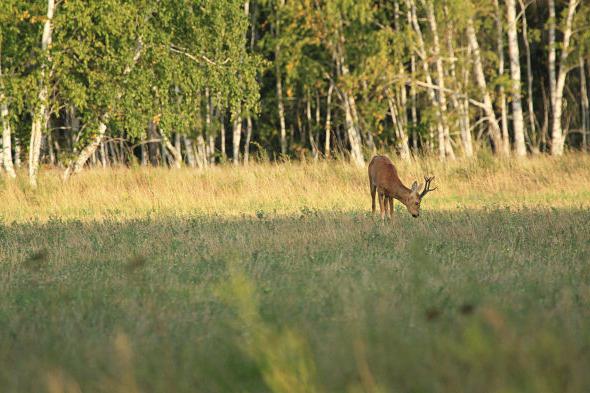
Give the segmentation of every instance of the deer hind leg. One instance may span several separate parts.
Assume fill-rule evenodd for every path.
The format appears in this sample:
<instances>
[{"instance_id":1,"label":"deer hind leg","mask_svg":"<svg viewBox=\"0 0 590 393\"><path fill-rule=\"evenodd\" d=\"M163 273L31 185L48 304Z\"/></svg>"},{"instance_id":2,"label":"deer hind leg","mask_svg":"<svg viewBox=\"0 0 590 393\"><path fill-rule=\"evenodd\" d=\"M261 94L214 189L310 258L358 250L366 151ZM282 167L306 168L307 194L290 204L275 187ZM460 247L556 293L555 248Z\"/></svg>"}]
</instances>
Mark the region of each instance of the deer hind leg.
<instances>
[{"instance_id":1,"label":"deer hind leg","mask_svg":"<svg viewBox=\"0 0 590 393\"><path fill-rule=\"evenodd\" d=\"M376 186L373 186L370 182L370 187L372 202L372 213L374 217L376 210L375 196L376 198Z\"/></svg>"},{"instance_id":2,"label":"deer hind leg","mask_svg":"<svg viewBox=\"0 0 590 393\"><path fill-rule=\"evenodd\" d=\"M389 197L389 217L391 220L393 213L393 198L391 197Z\"/></svg>"}]
</instances>

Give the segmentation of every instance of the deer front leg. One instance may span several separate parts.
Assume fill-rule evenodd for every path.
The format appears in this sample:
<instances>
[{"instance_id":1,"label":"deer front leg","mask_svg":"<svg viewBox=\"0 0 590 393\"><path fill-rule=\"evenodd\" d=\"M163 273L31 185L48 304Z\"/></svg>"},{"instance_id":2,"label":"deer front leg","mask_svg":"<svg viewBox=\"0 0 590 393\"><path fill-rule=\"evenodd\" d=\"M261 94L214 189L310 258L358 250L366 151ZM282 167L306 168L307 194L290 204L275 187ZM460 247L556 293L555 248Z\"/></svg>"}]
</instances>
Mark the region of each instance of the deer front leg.
<instances>
[{"instance_id":1,"label":"deer front leg","mask_svg":"<svg viewBox=\"0 0 590 393\"><path fill-rule=\"evenodd\" d=\"M384 202L384 194L380 192L378 194L379 204L380 210L381 218L383 221L385 217Z\"/></svg>"},{"instance_id":2,"label":"deer front leg","mask_svg":"<svg viewBox=\"0 0 590 393\"><path fill-rule=\"evenodd\" d=\"M384 197L383 195L383 202L385 213L385 217L387 217L388 218L392 216L389 213L389 197L385 195Z\"/></svg>"}]
</instances>

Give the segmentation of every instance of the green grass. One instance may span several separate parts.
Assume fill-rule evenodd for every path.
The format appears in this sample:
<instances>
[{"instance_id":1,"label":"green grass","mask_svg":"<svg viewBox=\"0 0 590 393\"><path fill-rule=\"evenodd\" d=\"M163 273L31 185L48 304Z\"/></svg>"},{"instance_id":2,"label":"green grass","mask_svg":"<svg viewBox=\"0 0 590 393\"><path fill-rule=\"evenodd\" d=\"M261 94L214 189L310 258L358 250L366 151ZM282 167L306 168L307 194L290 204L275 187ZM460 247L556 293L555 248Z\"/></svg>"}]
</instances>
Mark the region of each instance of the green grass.
<instances>
[{"instance_id":1,"label":"green grass","mask_svg":"<svg viewBox=\"0 0 590 393\"><path fill-rule=\"evenodd\" d=\"M442 164L431 159L399 164L399 172L406 183L425 174L436 175L439 188L424 200L420 219L412 219L398 202L392 223L371 219L366 171L341 163L254 165L247 168L220 167L209 171L148 169L92 170L62 184L57 171L43 171L38 191L29 189L23 171L15 182L0 178L0 392L94 393L183 392L366 393L401 392L585 392L590 384L590 195L590 156L573 154L557 159L498 160L488 157Z\"/></svg>"},{"instance_id":2,"label":"green grass","mask_svg":"<svg viewBox=\"0 0 590 393\"><path fill-rule=\"evenodd\" d=\"M488 209L445 212L425 211L419 220L398 212L393 223L374 222L365 212L332 213L307 210L290 217L235 218L229 217L164 217L93 222L51 220L0 226L0 384L3 392L307 392L583 392L590 386L590 211L574 209Z\"/></svg>"}]
</instances>

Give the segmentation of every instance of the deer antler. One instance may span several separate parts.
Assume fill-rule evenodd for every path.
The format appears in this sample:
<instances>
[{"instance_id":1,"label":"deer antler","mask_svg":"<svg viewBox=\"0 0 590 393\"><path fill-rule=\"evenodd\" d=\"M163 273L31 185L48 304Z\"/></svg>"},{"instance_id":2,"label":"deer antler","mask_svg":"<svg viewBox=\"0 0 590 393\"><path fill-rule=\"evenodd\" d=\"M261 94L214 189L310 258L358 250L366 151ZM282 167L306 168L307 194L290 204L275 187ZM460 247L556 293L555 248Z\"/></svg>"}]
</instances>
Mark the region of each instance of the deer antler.
<instances>
[{"instance_id":1,"label":"deer antler","mask_svg":"<svg viewBox=\"0 0 590 393\"><path fill-rule=\"evenodd\" d=\"M425 178L425 183L423 191L420 194L420 199L422 199L428 192L433 191L437 189L437 187L431 188L430 187L432 180L434 180L434 176L432 177L426 177L425 175L424 180Z\"/></svg>"}]
</instances>

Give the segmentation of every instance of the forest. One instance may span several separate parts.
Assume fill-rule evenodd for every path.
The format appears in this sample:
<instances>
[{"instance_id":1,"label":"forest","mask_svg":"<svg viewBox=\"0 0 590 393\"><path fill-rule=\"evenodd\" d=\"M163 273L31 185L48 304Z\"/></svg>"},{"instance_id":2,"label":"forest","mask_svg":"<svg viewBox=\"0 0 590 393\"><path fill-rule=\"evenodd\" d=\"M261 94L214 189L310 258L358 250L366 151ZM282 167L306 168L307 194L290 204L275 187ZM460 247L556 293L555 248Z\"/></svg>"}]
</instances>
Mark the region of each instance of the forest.
<instances>
[{"instance_id":1,"label":"forest","mask_svg":"<svg viewBox=\"0 0 590 393\"><path fill-rule=\"evenodd\" d=\"M499 156L561 155L567 150L587 150L590 114L587 76L590 69L590 4L577 0L494 0L481 2L469 0L296 0L211 0L105 1L59 0L36 1L4 0L0 12L0 92L3 169L13 178L17 167L27 167L30 184L36 186L39 167L59 167L65 179L87 166L142 165L203 168L221 163L246 164L252 159L263 161L345 159L361 166L377 151L394 152L402 160L431 155L443 161L471 157L484 150Z\"/></svg>"}]
</instances>

